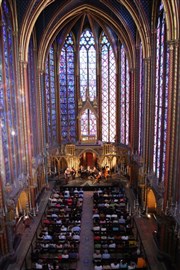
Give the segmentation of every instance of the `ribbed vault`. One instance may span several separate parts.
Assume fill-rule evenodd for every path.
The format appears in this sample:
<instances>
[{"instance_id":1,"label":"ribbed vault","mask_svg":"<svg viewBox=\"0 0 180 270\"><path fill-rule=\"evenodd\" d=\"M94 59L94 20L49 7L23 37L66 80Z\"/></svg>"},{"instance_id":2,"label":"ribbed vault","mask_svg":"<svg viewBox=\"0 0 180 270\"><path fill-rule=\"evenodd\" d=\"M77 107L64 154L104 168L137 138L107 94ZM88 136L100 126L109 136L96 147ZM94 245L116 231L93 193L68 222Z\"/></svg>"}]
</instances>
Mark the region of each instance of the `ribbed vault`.
<instances>
[{"instance_id":1,"label":"ribbed vault","mask_svg":"<svg viewBox=\"0 0 180 270\"><path fill-rule=\"evenodd\" d=\"M144 57L148 57L150 54L150 47L149 43L150 35L149 27L145 12L143 12L143 6L137 6L139 5L137 1L131 1L127 0L121 1L105 1L107 0L99 1L61 1L57 9L57 1L44 0L37 3L33 0L29 5L23 20L22 23L20 38L20 46L22 54L21 57L23 61L27 61L28 46L31 34L39 18L42 17L40 21L45 23L44 28L48 32L49 38L47 43L47 35L45 32L43 35L40 42L41 44L41 48L43 48L43 38L49 46L49 42L51 42L57 34L64 27L66 23L71 21L73 17L79 16L79 13L85 12L85 9L87 9L91 12L91 16L97 21L96 17L102 21L106 21L108 25L112 27L127 48L129 52L129 58L132 59L134 58L133 51L131 46L134 42L133 36L137 28L143 44ZM51 14L51 18L47 20L48 14L47 10L51 8L54 4L55 11ZM142 16L138 13L141 12Z\"/></svg>"}]
</instances>

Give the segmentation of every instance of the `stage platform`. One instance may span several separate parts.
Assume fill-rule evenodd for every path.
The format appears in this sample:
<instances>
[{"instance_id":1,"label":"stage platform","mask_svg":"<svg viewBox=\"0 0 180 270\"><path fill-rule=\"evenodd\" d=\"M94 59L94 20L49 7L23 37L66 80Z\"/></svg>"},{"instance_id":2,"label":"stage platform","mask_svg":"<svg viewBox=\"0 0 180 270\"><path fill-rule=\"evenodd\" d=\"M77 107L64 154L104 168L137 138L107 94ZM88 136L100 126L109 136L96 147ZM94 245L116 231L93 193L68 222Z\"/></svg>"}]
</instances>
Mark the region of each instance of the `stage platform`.
<instances>
[{"instance_id":1,"label":"stage platform","mask_svg":"<svg viewBox=\"0 0 180 270\"><path fill-rule=\"evenodd\" d=\"M61 177L56 176L53 180L55 183L55 185L58 185L62 187L81 187L85 190L93 190L99 187L113 187L123 185L121 184L125 185L128 183L128 179L122 175L114 174L106 179L103 178L98 180L98 182L96 179L88 177L87 178L83 178L77 177L74 179L67 181L63 176Z\"/></svg>"}]
</instances>

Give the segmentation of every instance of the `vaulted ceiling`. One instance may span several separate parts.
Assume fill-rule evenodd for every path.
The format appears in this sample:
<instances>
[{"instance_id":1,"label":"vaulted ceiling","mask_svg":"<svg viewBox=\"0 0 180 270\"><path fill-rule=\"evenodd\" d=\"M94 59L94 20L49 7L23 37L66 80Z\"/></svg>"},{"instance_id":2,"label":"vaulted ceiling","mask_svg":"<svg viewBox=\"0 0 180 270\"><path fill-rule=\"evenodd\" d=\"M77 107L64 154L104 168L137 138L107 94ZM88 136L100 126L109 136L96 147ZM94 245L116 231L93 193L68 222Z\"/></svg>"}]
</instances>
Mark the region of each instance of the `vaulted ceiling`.
<instances>
[{"instance_id":1,"label":"vaulted ceiling","mask_svg":"<svg viewBox=\"0 0 180 270\"><path fill-rule=\"evenodd\" d=\"M110 35L112 40L117 38L128 47L131 48L130 44L135 43L136 31L139 27L139 34L142 40L147 38L149 30L147 25L150 25L152 7L153 1L141 0L120 0L60 0L46 0L42 1L36 0L16 0L18 19L18 27L21 32L20 41L21 39L21 46L29 41L33 28L35 27L37 36L38 48L40 47L44 50L44 40L48 41L48 44L52 42L55 38L60 37L62 40L66 35L68 31L73 30L78 36L84 25L89 25L97 35L102 29ZM27 51L25 53L27 56Z\"/></svg>"},{"instance_id":2,"label":"vaulted ceiling","mask_svg":"<svg viewBox=\"0 0 180 270\"><path fill-rule=\"evenodd\" d=\"M126 48L128 55L132 60L131 66L133 66L133 59L135 56L135 46L137 37L141 39L143 47L143 51L144 57L149 57L151 52L150 44L151 34L151 29L154 17L160 0L86 0L16 0L16 6L18 17L18 27L20 35L20 48L22 60L27 60L28 50L28 46L31 34L35 30L37 39L37 46L41 55L42 62L44 61L45 53L52 42L56 39L61 43L71 29L75 33L77 42L83 28L84 27L89 25L94 33L95 39L97 39L101 31L104 30L114 44L118 38L123 43ZM168 14L169 7L173 5L171 1L161 0L166 3L165 8ZM172 33L168 30L169 35Z\"/></svg>"}]
</instances>

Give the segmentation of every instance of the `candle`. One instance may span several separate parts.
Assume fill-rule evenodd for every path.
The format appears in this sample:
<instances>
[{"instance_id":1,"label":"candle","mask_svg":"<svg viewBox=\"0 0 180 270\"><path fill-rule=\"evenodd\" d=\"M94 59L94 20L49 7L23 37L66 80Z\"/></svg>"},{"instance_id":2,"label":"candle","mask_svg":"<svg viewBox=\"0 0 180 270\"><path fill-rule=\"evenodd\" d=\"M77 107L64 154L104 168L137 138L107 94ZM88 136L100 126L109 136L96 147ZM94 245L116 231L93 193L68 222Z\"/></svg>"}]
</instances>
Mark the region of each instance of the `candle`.
<instances>
[{"instance_id":1,"label":"candle","mask_svg":"<svg viewBox=\"0 0 180 270\"><path fill-rule=\"evenodd\" d=\"M22 214L22 207L20 201L19 202L19 210Z\"/></svg>"},{"instance_id":2,"label":"candle","mask_svg":"<svg viewBox=\"0 0 180 270\"><path fill-rule=\"evenodd\" d=\"M129 208L129 216L131 216L131 205Z\"/></svg>"},{"instance_id":3,"label":"candle","mask_svg":"<svg viewBox=\"0 0 180 270\"><path fill-rule=\"evenodd\" d=\"M176 200L175 207L176 209L178 205L177 206L177 202Z\"/></svg>"},{"instance_id":4,"label":"candle","mask_svg":"<svg viewBox=\"0 0 180 270\"><path fill-rule=\"evenodd\" d=\"M31 196L31 191L29 191L29 201L30 211L32 209Z\"/></svg>"},{"instance_id":5,"label":"candle","mask_svg":"<svg viewBox=\"0 0 180 270\"><path fill-rule=\"evenodd\" d=\"M33 216L36 216L35 206L33 209Z\"/></svg>"},{"instance_id":6,"label":"candle","mask_svg":"<svg viewBox=\"0 0 180 270\"><path fill-rule=\"evenodd\" d=\"M36 210L38 213L39 209L38 204L36 204Z\"/></svg>"},{"instance_id":7,"label":"candle","mask_svg":"<svg viewBox=\"0 0 180 270\"><path fill-rule=\"evenodd\" d=\"M169 205L168 200L167 202L167 206L166 206L168 209Z\"/></svg>"},{"instance_id":8,"label":"candle","mask_svg":"<svg viewBox=\"0 0 180 270\"><path fill-rule=\"evenodd\" d=\"M18 207L16 207L16 217L19 217Z\"/></svg>"},{"instance_id":9,"label":"candle","mask_svg":"<svg viewBox=\"0 0 180 270\"><path fill-rule=\"evenodd\" d=\"M144 212L146 208L146 204L144 200L143 205L143 210Z\"/></svg>"}]
</instances>

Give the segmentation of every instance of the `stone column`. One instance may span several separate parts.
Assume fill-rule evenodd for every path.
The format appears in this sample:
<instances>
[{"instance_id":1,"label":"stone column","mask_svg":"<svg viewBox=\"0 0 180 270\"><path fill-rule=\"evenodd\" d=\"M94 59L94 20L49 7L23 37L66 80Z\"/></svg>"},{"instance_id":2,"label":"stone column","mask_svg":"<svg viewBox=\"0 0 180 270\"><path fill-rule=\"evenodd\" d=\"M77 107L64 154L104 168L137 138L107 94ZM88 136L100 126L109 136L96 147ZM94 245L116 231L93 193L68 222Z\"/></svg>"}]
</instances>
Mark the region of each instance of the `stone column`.
<instances>
[{"instance_id":1,"label":"stone column","mask_svg":"<svg viewBox=\"0 0 180 270\"><path fill-rule=\"evenodd\" d=\"M150 58L145 58L144 61L144 70L145 68L144 75L144 92L145 90L144 97L144 129L143 148L143 155L145 167L146 172L147 170L149 159L149 141L152 135L151 136L150 129L150 118L152 117L151 112L151 104L150 83L150 78L151 62Z\"/></svg>"},{"instance_id":2,"label":"stone column","mask_svg":"<svg viewBox=\"0 0 180 270\"><path fill-rule=\"evenodd\" d=\"M178 41L176 42L172 41L168 43L169 49L169 73L168 96L168 113L167 136L166 158L165 171L165 180L164 178L165 186L165 200L170 200L171 198L175 199L174 197L177 193L176 183L180 180L178 178L177 180L176 169L178 169L179 168L179 164L175 163L176 150L177 147L176 142L177 127L178 121L177 123L178 118L177 114L178 108L177 104L178 98L178 79L179 51L179 43ZM175 168L175 164L176 164L177 168Z\"/></svg>"},{"instance_id":3,"label":"stone column","mask_svg":"<svg viewBox=\"0 0 180 270\"><path fill-rule=\"evenodd\" d=\"M134 148L134 142L136 139L135 137L139 135L137 134L135 134L135 121L136 123L135 114L135 69L131 68L133 69L130 69L130 109L131 107L130 112L130 134L129 138L130 144L132 151Z\"/></svg>"}]
</instances>

